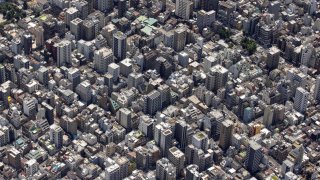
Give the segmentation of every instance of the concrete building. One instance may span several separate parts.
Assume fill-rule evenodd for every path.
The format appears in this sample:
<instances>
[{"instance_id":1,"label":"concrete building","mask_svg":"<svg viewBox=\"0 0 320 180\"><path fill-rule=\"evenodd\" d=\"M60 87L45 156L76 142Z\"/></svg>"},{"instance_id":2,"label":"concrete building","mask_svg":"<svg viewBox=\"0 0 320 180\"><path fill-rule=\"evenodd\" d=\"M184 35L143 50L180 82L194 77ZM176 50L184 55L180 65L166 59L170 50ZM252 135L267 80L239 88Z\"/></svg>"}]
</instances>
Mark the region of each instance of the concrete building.
<instances>
[{"instance_id":1,"label":"concrete building","mask_svg":"<svg viewBox=\"0 0 320 180\"><path fill-rule=\"evenodd\" d=\"M205 133L201 131L196 133L192 136L192 144L196 147L205 151L207 150L208 146L208 137L206 133L205 135Z\"/></svg>"},{"instance_id":2,"label":"concrete building","mask_svg":"<svg viewBox=\"0 0 320 180\"><path fill-rule=\"evenodd\" d=\"M30 117L31 116L35 116L37 112L37 104L38 102L36 98L34 97L26 97L23 101L23 111L25 115Z\"/></svg>"},{"instance_id":3,"label":"concrete building","mask_svg":"<svg viewBox=\"0 0 320 180\"><path fill-rule=\"evenodd\" d=\"M199 12L198 10L197 17L197 25L200 30L201 30L205 27L210 26L212 26L214 21L215 21L215 16L216 12L213 10L207 12L204 10L200 10Z\"/></svg>"},{"instance_id":4,"label":"concrete building","mask_svg":"<svg viewBox=\"0 0 320 180\"><path fill-rule=\"evenodd\" d=\"M57 50L57 66L59 67L69 63L71 63L71 50L72 52L71 46L71 42L67 40L62 40L54 45Z\"/></svg>"},{"instance_id":5,"label":"concrete building","mask_svg":"<svg viewBox=\"0 0 320 180\"><path fill-rule=\"evenodd\" d=\"M59 126L55 124L54 124L50 126L50 130L49 132L51 144L52 142L58 150L59 149L63 146L63 133L64 135L63 129Z\"/></svg>"},{"instance_id":6,"label":"concrete building","mask_svg":"<svg viewBox=\"0 0 320 180\"><path fill-rule=\"evenodd\" d=\"M161 102L161 95L159 91L155 90L151 92L147 95L147 113L151 115L154 115L157 111L161 110L162 107Z\"/></svg>"},{"instance_id":7,"label":"concrete building","mask_svg":"<svg viewBox=\"0 0 320 180\"><path fill-rule=\"evenodd\" d=\"M274 46L270 48L267 54L267 63L266 61L267 67L270 71L277 68L279 63L280 54L280 50Z\"/></svg>"},{"instance_id":8,"label":"concrete building","mask_svg":"<svg viewBox=\"0 0 320 180\"><path fill-rule=\"evenodd\" d=\"M298 87L296 90L294 101L294 109L301 113L304 113L306 111L308 104L308 100L309 92L302 88L303 87Z\"/></svg>"},{"instance_id":9,"label":"concrete building","mask_svg":"<svg viewBox=\"0 0 320 180\"><path fill-rule=\"evenodd\" d=\"M220 128L220 132L219 145L223 150L227 150L231 144L231 138L233 130L233 122L230 120L228 119L223 121L221 126Z\"/></svg>"},{"instance_id":10,"label":"concrete building","mask_svg":"<svg viewBox=\"0 0 320 180\"><path fill-rule=\"evenodd\" d=\"M105 179L108 180L120 180L120 166L118 164L114 164L106 168L105 173Z\"/></svg>"},{"instance_id":11,"label":"concrete building","mask_svg":"<svg viewBox=\"0 0 320 180\"><path fill-rule=\"evenodd\" d=\"M65 12L65 23L69 26L70 26L70 22L75 19L78 18L79 13L78 9L75 8L75 7L72 7L68 8Z\"/></svg>"},{"instance_id":12,"label":"concrete building","mask_svg":"<svg viewBox=\"0 0 320 180\"><path fill-rule=\"evenodd\" d=\"M212 91L217 92L217 90L225 86L228 80L228 70L222 66L220 65L216 65L211 68L209 73L207 73L206 85L207 89Z\"/></svg>"},{"instance_id":13,"label":"concrete building","mask_svg":"<svg viewBox=\"0 0 320 180\"><path fill-rule=\"evenodd\" d=\"M262 148L261 145L254 141L250 141L249 144L248 151L247 149L247 154L246 158L245 163L246 166L249 171L249 172L254 173L259 169L259 165L263 156L262 152Z\"/></svg>"},{"instance_id":14,"label":"concrete building","mask_svg":"<svg viewBox=\"0 0 320 180\"><path fill-rule=\"evenodd\" d=\"M193 10L192 7L193 9L193 2L188 0L177 0L175 6L175 12L176 16L177 16L186 20L190 20L189 19Z\"/></svg>"},{"instance_id":15,"label":"concrete building","mask_svg":"<svg viewBox=\"0 0 320 180\"><path fill-rule=\"evenodd\" d=\"M76 18L71 21L70 22L70 32L74 35L76 40L78 40L82 38L82 34L83 28L82 29L83 20L79 18Z\"/></svg>"},{"instance_id":16,"label":"concrete building","mask_svg":"<svg viewBox=\"0 0 320 180\"><path fill-rule=\"evenodd\" d=\"M113 81L116 82L118 81L120 74L120 67L119 65L115 63L112 63L108 65L108 73L112 75L113 77Z\"/></svg>"},{"instance_id":17,"label":"concrete building","mask_svg":"<svg viewBox=\"0 0 320 180\"><path fill-rule=\"evenodd\" d=\"M24 169L26 173L27 177L32 176L38 171L39 168L39 164L35 159L32 159L28 160L25 164Z\"/></svg>"},{"instance_id":18,"label":"concrete building","mask_svg":"<svg viewBox=\"0 0 320 180\"><path fill-rule=\"evenodd\" d=\"M176 173L178 177L182 172L182 171L184 168L185 160L185 156L183 152L179 149L177 147L173 147L169 149L168 154L168 158L172 164L176 167L177 172Z\"/></svg>"},{"instance_id":19,"label":"concrete building","mask_svg":"<svg viewBox=\"0 0 320 180\"><path fill-rule=\"evenodd\" d=\"M320 101L320 75L318 75L316 79L316 83L315 84L313 97L316 101Z\"/></svg>"},{"instance_id":20,"label":"concrete building","mask_svg":"<svg viewBox=\"0 0 320 180\"><path fill-rule=\"evenodd\" d=\"M118 62L126 58L127 44L126 40L127 36L123 33L120 31L119 31L113 34L113 52L113 53L116 58L116 62Z\"/></svg>"},{"instance_id":21,"label":"concrete building","mask_svg":"<svg viewBox=\"0 0 320 180\"><path fill-rule=\"evenodd\" d=\"M100 49L95 51L94 53L94 57L93 57L95 69L100 73L103 73L107 72L108 65L112 63L113 61L113 55L112 50L105 47L104 47Z\"/></svg>"},{"instance_id":22,"label":"concrete building","mask_svg":"<svg viewBox=\"0 0 320 180\"><path fill-rule=\"evenodd\" d=\"M159 160L158 160L156 164L156 175L157 179L166 180L175 180L176 178L176 169L174 165L170 163L170 162L167 158L163 158Z\"/></svg>"},{"instance_id":23,"label":"concrete building","mask_svg":"<svg viewBox=\"0 0 320 180\"><path fill-rule=\"evenodd\" d=\"M180 27L174 30L174 42L173 46L174 50L178 52L183 50L186 44L187 32L185 28L184 27Z\"/></svg>"}]
</instances>

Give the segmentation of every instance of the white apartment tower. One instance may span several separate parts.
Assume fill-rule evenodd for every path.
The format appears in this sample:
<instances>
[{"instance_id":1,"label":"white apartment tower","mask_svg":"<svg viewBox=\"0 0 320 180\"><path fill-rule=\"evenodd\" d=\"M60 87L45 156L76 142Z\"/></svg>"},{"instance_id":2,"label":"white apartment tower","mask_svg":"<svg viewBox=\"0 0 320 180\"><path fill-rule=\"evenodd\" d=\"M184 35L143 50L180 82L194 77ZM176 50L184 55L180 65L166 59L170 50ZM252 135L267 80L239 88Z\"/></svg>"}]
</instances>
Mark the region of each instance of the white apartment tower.
<instances>
[{"instance_id":1,"label":"white apartment tower","mask_svg":"<svg viewBox=\"0 0 320 180\"><path fill-rule=\"evenodd\" d=\"M304 113L306 111L308 100L309 92L302 88L303 87L298 87L296 90L294 102L294 109L301 113Z\"/></svg>"},{"instance_id":2,"label":"white apartment tower","mask_svg":"<svg viewBox=\"0 0 320 180\"><path fill-rule=\"evenodd\" d=\"M211 26L215 20L215 14L216 14L214 10L209 11L207 12L203 10L200 10L197 15L197 27L198 25L199 29L202 29L207 26Z\"/></svg>"},{"instance_id":3,"label":"white apartment tower","mask_svg":"<svg viewBox=\"0 0 320 180\"><path fill-rule=\"evenodd\" d=\"M61 148L63 144L63 131L61 127L55 124L52 124L50 127L50 132L49 130L50 137L50 141L55 144L56 148Z\"/></svg>"},{"instance_id":4,"label":"white apartment tower","mask_svg":"<svg viewBox=\"0 0 320 180\"><path fill-rule=\"evenodd\" d=\"M113 54L111 50L105 47L95 51L94 54L94 58L93 56L94 62L94 66L98 73L103 73L107 72L108 65L112 63L113 61Z\"/></svg>"},{"instance_id":5,"label":"white apartment tower","mask_svg":"<svg viewBox=\"0 0 320 180\"><path fill-rule=\"evenodd\" d=\"M189 20L190 16L192 11L193 3L192 1L184 0L176 0L176 4L175 11L176 16L177 16L186 20Z\"/></svg>"},{"instance_id":6,"label":"white apartment tower","mask_svg":"<svg viewBox=\"0 0 320 180\"><path fill-rule=\"evenodd\" d=\"M314 90L314 99L318 101L320 101L320 74L318 77L317 75L316 82Z\"/></svg>"},{"instance_id":7,"label":"white apartment tower","mask_svg":"<svg viewBox=\"0 0 320 180\"><path fill-rule=\"evenodd\" d=\"M54 45L57 49L57 66L59 67L71 62L71 42L67 40L63 40L59 42Z\"/></svg>"}]
</instances>

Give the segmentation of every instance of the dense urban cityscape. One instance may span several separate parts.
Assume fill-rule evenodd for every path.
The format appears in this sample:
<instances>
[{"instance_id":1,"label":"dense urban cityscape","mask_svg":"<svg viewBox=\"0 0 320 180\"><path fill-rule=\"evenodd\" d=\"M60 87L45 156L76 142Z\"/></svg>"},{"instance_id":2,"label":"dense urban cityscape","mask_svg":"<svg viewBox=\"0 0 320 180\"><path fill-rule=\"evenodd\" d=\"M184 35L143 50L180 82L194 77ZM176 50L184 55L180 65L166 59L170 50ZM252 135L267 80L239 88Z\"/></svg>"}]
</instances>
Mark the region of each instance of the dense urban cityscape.
<instances>
[{"instance_id":1,"label":"dense urban cityscape","mask_svg":"<svg viewBox=\"0 0 320 180\"><path fill-rule=\"evenodd\" d=\"M53 179L138 180L222 180L226 179L243 180L316 180L320 178L320 0L98 0L0 0L0 179L16 179L39 180Z\"/></svg>"}]
</instances>

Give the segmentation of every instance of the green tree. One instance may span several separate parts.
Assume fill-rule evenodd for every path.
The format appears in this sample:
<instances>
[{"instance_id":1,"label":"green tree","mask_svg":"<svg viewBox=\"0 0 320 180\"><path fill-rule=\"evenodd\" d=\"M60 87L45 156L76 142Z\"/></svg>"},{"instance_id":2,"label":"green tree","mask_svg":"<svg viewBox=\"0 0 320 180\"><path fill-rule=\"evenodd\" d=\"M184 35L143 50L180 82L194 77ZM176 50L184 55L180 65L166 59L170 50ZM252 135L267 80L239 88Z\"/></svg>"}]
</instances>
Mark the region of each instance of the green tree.
<instances>
[{"instance_id":1,"label":"green tree","mask_svg":"<svg viewBox=\"0 0 320 180\"><path fill-rule=\"evenodd\" d=\"M231 36L231 32L227 29L224 27L219 27L217 31L217 32L222 39L227 39Z\"/></svg>"},{"instance_id":2,"label":"green tree","mask_svg":"<svg viewBox=\"0 0 320 180\"><path fill-rule=\"evenodd\" d=\"M255 41L246 37L245 38L241 40L241 46L248 51L249 55L251 55L255 53L257 46Z\"/></svg>"}]
</instances>

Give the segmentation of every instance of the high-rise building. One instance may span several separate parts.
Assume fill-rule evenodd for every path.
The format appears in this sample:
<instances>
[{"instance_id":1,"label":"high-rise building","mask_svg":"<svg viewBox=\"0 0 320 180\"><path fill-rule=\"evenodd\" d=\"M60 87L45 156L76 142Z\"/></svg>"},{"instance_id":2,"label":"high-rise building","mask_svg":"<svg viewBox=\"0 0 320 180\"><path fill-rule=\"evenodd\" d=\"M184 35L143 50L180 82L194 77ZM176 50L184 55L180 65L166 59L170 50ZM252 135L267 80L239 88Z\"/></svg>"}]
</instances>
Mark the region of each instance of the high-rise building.
<instances>
[{"instance_id":1,"label":"high-rise building","mask_svg":"<svg viewBox=\"0 0 320 180\"><path fill-rule=\"evenodd\" d=\"M78 95L79 95L81 100L87 104L87 105L91 103L92 97L92 88L90 82L87 80L82 82L76 87L76 91Z\"/></svg>"},{"instance_id":2,"label":"high-rise building","mask_svg":"<svg viewBox=\"0 0 320 180\"><path fill-rule=\"evenodd\" d=\"M149 167L149 153L147 149L141 146L140 146L135 149L136 153L136 161L137 167L138 169L147 170Z\"/></svg>"},{"instance_id":3,"label":"high-rise building","mask_svg":"<svg viewBox=\"0 0 320 180\"><path fill-rule=\"evenodd\" d=\"M193 2L188 0L176 0L175 8L175 12L176 16L177 16L186 20L190 20L189 19L193 10Z\"/></svg>"},{"instance_id":4,"label":"high-rise building","mask_svg":"<svg viewBox=\"0 0 320 180\"><path fill-rule=\"evenodd\" d=\"M30 63L29 57L28 59L26 56L21 55L17 55L13 57L13 61L15 69L18 70L22 68L29 69Z\"/></svg>"},{"instance_id":5,"label":"high-rise building","mask_svg":"<svg viewBox=\"0 0 320 180\"><path fill-rule=\"evenodd\" d=\"M116 26L112 23L109 24L102 28L101 32L100 32L103 37L105 37L107 41L108 46L112 47L113 49L113 37L114 33L118 32L117 31L117 30Z\"/></svg>"},{"instance_id":6,"label":"high-rise building","mask_svg":"<svg viewBox=\"0 0 320 180\"><path fill-rule=\"evenodd\" d=\"M254 141L250 141L249 144L248 151L247 149L247 154L245 162L246 167L249 172L254 173L259 169L259 165L263 156L262 152L262 148L261 145Z\"/></svg>"},{"instance_id":7,"label":"high-rise building","mask_svg":"<svg viewBox=\"0 0 320 180\"><path fill-rule=\"evenodd\" d=\"M44 45L44 28L42 26L38 26L34 28L34 34L36 43L36 47L43 47Z\"/></svg>"},{"instance_id":8,"label":"high-rise building","mask_svg":"<svg viewBox=\"0 0 320 180\"><path fill-rule=\"evenodd\" d=\"M264 113L263 120L263 124L267 127L271 126L272 125L275 114L275 112L272 106L273 105L269 105L265 108Z\"/></svg>"},{"instance_id":9,"label":"high-rise building","mask_svg":"<svg viewBox=\"0 0 320 180\"><path fill-rule=\"evenodd\" d=\"M163 156L164 156L168 154L168 151L172 144L173 134L171 130L169 129L167 129L163 131L162 130L161 135L160 148Z\"/></svg>"},{"instance_id":10,"label":"high-rise building","mask_svg":"<svg viewBox=\"0 0 320 180\"><path fill-rule=\"evenodd\" d=\"M196 133L192 136L192 143L195 147L203 150L206 151L208 147L208 138L207 134L203 133L205 132L200 131Z\"/></svg>"},{"instance_id":11,"label":"high-rise building","mask_svg":"<svg viewBox=\"0 0 320 180\"><path fill-rule=\"evenodd\" d=\"M95 51L94 53L94 57L93 57L95 69L100 73L104 73L108 71L107 70L108 65L112 63L113 61L113 54L111 50L105 47L104 47L100 49Z\"/></svg>"},{"instance_id":12,"label":"high-rise building","mask_svg":"<svg viewBox=\"0 0 320 180\"><path fill-rule=\"evenodd\" d=\"M93 40L98 35L99 25L99 21L96 19L86 19L88 20L84 20L82 24L83 36L84 40L89 41Z\"/></svg>"},{"instance_id":13,"label":"high-rise building","mask_svg":"<svg viewBox=\"0 0 320 180\"><path fill-rule=\"evenodd\" d=\"M179 142L180 148L180 149L184 150L187 144L187 131L188 127L187 123L183 120L179 120L179 122L178 120L175 126L175 137L178 142Z\"/></svg>"},{"instance_id":14,"label":"high-rise building","mask_svg":"<svg viewBox=\"0 0 320 180\"><path fill-rule=\"evenodd\" d=\"M70 22L75 19L78 18L79 11L75 7L71 7L67 9L66 8L65 15L65 22L67 26L70 26Z\"/></svg>"},{"instance_id":15,"label":"high-rise building","mask_svg":"<svg viewBox=\"0 0 320 180\"><path fill-rule=\"evenodd\" d=\"M114 164L106 168L105 173L105 179L108 180L120 180L120 166L118 164Z\"/></svg>"},{"instance_id":16,"label":"high-rise building","mask_svg":"<svg viewBox=\"0 0 320 180\"><path fill-rule=\"evenodd\" d=\"M0 84L4 83L6 80L6 72L5 68L1 63L0 66Z\"/></svg>"},{"instance_id":17,"label":"high-rise building","mask_svg":"<svg viewBox=\"0 0 320 180\"><path fill-rule=\"evenodd\" d=\"M175 43L174 40L174 35L173 31L167 31L165 32L164 33L164 41L163 41L165 45L165 46L173 48Z\"/></svg>"},{"instance_id":18,"label":"high-rise building","mask_svg":"<svg viewBox=\"0 0 320 180\"><path fill-rule=\"evenodd\" d=\"M142 84L144 81L143 74L141 73L133 72L129 74L127 82L128 88L130 88L134 87L138 89L138 86Z\"/></svg>"},{"instance_id":19,"label":"high-rise building","mask_svg":"<svg viewBox=\"0 0 320 180\"><path fill-rule=\"evenodd\" d=\"M186 29L184 27L180 27L174 30L174 42L173 46L174 50L178 52L183 50L186 44L187 34L187 33Z\"/></svg>"},{"instance_id":20,"label":"high-rise building","mask_svg":"<svg viewBox=\"0 0 320 180\"><path fill-rule=\"evenodd\" d=\"M50 133L50 139L51 143L55 144L56 148L59 149L63 146L63 129L59 126L55 124L52 124L50 127L49 135Z\"/></svg>"},{"instance_id":21,"label":"high-rise building","mask_svg":"<svg viewBox=\"0 0 320 180\"><path fill-rule=\"evenodd\" d=\"M4 146L8 143L10 142L10 135L9 128L5 126L1 126L0 124L0 147Z\"/></svg>"},{"instance_id":22,"label":"high-rise building","mask_svg":"<svg viewBox=\"0 0 320 180\"><path fill-rule=\"evenodd\" d=\"M294 109L301 113L304 113L306 111L308 103L308 100L309 92L302 88L303 87L298 87L296 90L294 101Z\"/></svg>"},{"instance_id":23,"label":"high-rise building","mask_svg":"<svg viewBox=\"0 0 320 180\"><path fill-rule=\"evenodd\" d=\"M147 113L151 115L154 115L157 111L161 110L162 107L161 102L161 95L159 91L155 90L151 91L147 96Z\"/></svg>"},{"instance_id":24,"label":"high-rise building","mask_svg":"<svg viewBox=\"0 0 320 180\"><path fill-rule=\"evenodd\" d=\"M167 158L163 158L159 160L158 160L156 164L156 175L157 179L166 180L172 180L176 179L176 167L171 163L170 162Z\"/></svg>"},{"instance_id":25,"label":"high-rise building","mask_svg":"<svg viewBox=\"0 0 320 180\"><path fill-rule=\"evenodd\" d=\"M198 10L197 17L197 25L200 30L201 30L205 27L210 26L212 26L214 21L215 21L215 11L213 10L207 12L204 10L200 10L199 12Z\"/></svg>"},{"instance_id":26,"label":"high-rise building","mask_svg":"<svg viewBox=\"0 0 320 180\"><path fill-rule=\"evenodd\" d=\"M147 138L151 139L153 138L154 128L154 122L156 121L148 116L142 116L140 117L139 118L139 122L140 120L139 126L139 130L144 133Z\"/></svg>"},{"instance_id":27,"label":"high-rise building","mask_svg":"<svg viewBox=\"0 0 320 180\"><path fill-rule=\"evenodd\" d=\"M123 17L125 15L126 9L126 0L119 0L118 3L118 15L119 17Z\"/></svg>"},{"instance_id":28,"label":"high-rise building","mask_svg":"<svg viewBox=\"0 0 320 180\"><path fill-rule=\"evenodd\" d=\"M7 84L7 86L0 86L0 98L2 102L3 100L4 107L8 108L9 106L9 102L8 98L10 95L10 88Z\"/></svg>"},{"instance_id":29,"label":"high-rise building","mask_svg":"<svg viewBox=\"0 0 320 180\"><path fill-rule=\"evenodd\" d=\"M124 77L128 77L128 75L133 71L132 68L132 60L130 58L126 58L119 63L120 67L120 71L121 75L126 76Z\"/></svg>"},{"instance_id":30,"label":"high-rise building","mask_svg":"<svg viewBox=\"0 0 320 180\"><path fill-rule=\"evenodd\" d=\"M21 54L23 46L22 45L22 39L18 38L13 38L11 41L11 46L10 48L13 53L17 54Z\"/></svg>"},{"instance_id":31,"label":"high-rise building","mask_svg":"<svg viewBox=\"0 0 320 180\"><path fill-rule=\"evenodd\" d=\"M199 173L200 174L198 170L199 170L199 167L198 166L194 164L191 164L187 166L186 171L186 179L194 180L195 179L200 179Z\"/></svg>"},{"instance_id":32,"label":"high-rise building","mask_svg":"<svg viewBox=\"0 0 320 180\"><path fill-rule=\"evenodd\" d=\"M310 42L309 44L303 45L302 44L301 53L301 58L300 56L301 65L309 66L312 58L313 57L315 53L315 49L313 45Z\"/></svg>"},{"instance_id":33,"label":"high-rise building","mask_svg":"<svg viewBox=\"0 0 320 180\"><path fill-rule=\"evenodd\" d=\"M24 166L25 174L26 172L27 177L32 176L38 171L39 167L39 164L35 159L31 159L27 161Z\"/></svg>"},{"instance_id":34,"label":"high-rise building","mask_svg":"<svg viewBox=\"0 0 320 180\"><path fill-rule=\"evenodd\" d=\"M49 125L52 125L54 122L54 108L45 102L42 102L41 104L45 109L45 116L47 120Z\"/></svg>"},{"instance_id":35,"label":"high-rise building","mask_svg":"<svg viewBox=\"0 0 320 180\"><path fill-rule=\"evenodd\" d=\"M243 117L243 121L246 122L251 122L251 121L254 117L254 111L252 107L246 107L245 109L244 107Z\"/></svg>"},{"instance_id":36,"label":"high-rise building","mask_svg":"<svg viewBox=\"0 0 320 180\"><path fill-rule=\"evenodd\" d=\"M172 144L173 134L170 128L172 128L165 123L160 123L155 126L154 135L154 139L156 144L160 147L161 153L163 155L167 155L169 148L171 148Z\"/></svg>"},{"instance_id":37,"label":"high-rise building","mask_svg":"<svg viewBox=\"0 0 320 180\"><path fill-rule=\"evenodd\" d=\"M320 102L320 75L318 75L316 79L316 81L314 91L314 95L313 96L316 101Z\"/></svg>"},{"instance_id":38,"label":"high-rise building","mask_svg":"<svg viewBox=\"0 0 320 180\"><path fill-rule=\"evenodd\" d=\"M112 0L97 0L97 9L101 11L102 12L106 12L106 13L110 12L113 8L114 5Z\"/></svg>"},{"instance_id":39,"label":"high-rise building","mask_svg":"<svg viewBox=\"0 0 320 180\"><path fill-rule=\"evenodd\" d=\"M37 104L38 102L36 98L34 97L29 96L23 99L23 110L24 114L28 116L28 117L35 116L37 111Z\"/></svg>"},{"instance_id":40,"label":"high-rise building","mask_svg":"<svg viewBox=\"0 0 320 180\"><path fill-rule=\"evenodd\" d=\"M218 10L219 4L219 0L200 0L200 9L202 9L206 11L210 11L213 10L217 12Z\"/></svg>"},{"instance_id":41,"label":"high-rise building","mask_svg":"<svg viewBox=\"0 0 320 180\"><path fill-rule=\"evenodd\" d=\"M120 125L122 125L128 132L130 131L132 127L131 128L132 124L131 126L132 121L131 116L132 118L132 112L127 108L122 108L118 110L116 114L117 119L120 123Z\"/></svg>"},{"instance_id":42,"label":"high-rise building","mask_svg":"<svg viewBox=\"0 0 320 180\"><path fill-rule=\"evenodd\" d=\"M115 63L112 63L108 65L108 73L112 75L113 77L113 82L117 82L119 78L120 74L120 67L119 65Z\"/></svg>"},{"instance_id":43,"label":"high-rise building","mask_svg":"<svg viewBox=\"0 0 320 180\"><path fill-rule=\"evenodd\" d=\"M158 61L160 64L160 69L159 67L160 72L160 76L165 79L168 79L171 74L173 70L173 65L163 58L164 59L160 58L157 58L156 61Z\"/></svg>"},{"instance_id":44,"label":"high-rise building","mask_svg":"<svg viewBox=\"0 0 320 180\"><path fill-rule=\"evenodd\" d=\"M187 67L189 64L189 57L188 53L184 52L186 51L181 51L178 55L178 59L179 65L181 65L183 67Z\"/></svg>"},{"instance_id":45,"label":"high-rise building","mask_svg":"<svg viewBox=\"0 0 320 180\"><path fill-rule=\"evenodd\" d=\"M220 147L224 150L227 150L229 147L231 143L231 139L233 130L233 121L232 121L228 119L224 121L223 121L220 128L220 134L219 143Z\"/></svg>"},{"instance_id":46,"label":"high-rise building","mask_svg":"<svg viewBox=\"0 0 320 180\"><path fill-rule=\"evenodd\" d=\"M156 163L160 156L160 152L158 146L146 143L148 144L144 147L140 146L136 148L135 147L136 156L136 160L137 168L140 169L144 170L153 169Z\"/></svg>"},{"instance_id":47,"label":"high-rise building","mask_svg":"<svg viewBox=\"0 0 320 180\"><path fill-rule=\"evenodd\" d=\"M177 176L179 176L182 171L184 167L185 161L185 156L183 152L179 149L176 147L172 147L171 149L170 147L168 154L168 158L172 164L176 167L177 172Z\"/></svg>"},{"instance_id":48,"label":"high-rise building","mask_svg":"<svg viewBox=\"0 0 320 180\"><path fill-rule=\"evenodd\" d=\"M268 8L268 12L274 15L275 20L279 19L279 14L281 9L280 8L281 5L279 1L273 1L269 2Z\"/></svg>"},{"instance_id":49,"label":"high-rise building","mask_svg":"<svg viewBox=\"0 0 320 180\"><path fill-rule=\"evenodd\" d=\"M228 70L222 66L218 64L219 65L216 65L211 68L209 73L207 73L206 85L207 89L212 91L217 92L217 90L223 87L224 87L228 80Z\"/></svg>"},{"instance_id":50,"label":"high-rise building","mask_svg":"<svg viewBox=\"0 0 320 180\"><path fill-rule=\"evenodd\" d=\"M27 56L28 55L31 53L32 49L32 35L29 33L25 34L23 36L23 44L24 52Z\"/></svg>"},{"instance_id":51,"label":"high-rise building","mask_svg":"<svg viewBox=\"0 0 320 180\"><path fill-rule=\"evenodd\" d=\"M15 148L11 148L9 149L8 147L6 154L7 154L8 164L13 167L17 170L20 170L21 168L21 155L20 151Z\"/></svg>"},{"instance_id":52,"label":"high-rise building","mask_svg":"<svg viewBox=\"0 0 320 180\"><path fill-rule=\"evenodd\" d=\"M163 84L158 87L158 91L160 92L161 98L161 103L162 107L166 107L170 104L171 96L170 88L167 84Z\"/></svg>"},{"instance_id":53,"label":"high-rise building","mask_svg":"<svg viewBox=\"0 0 320 180\"><path fill-rule=\"evenodd\" d=\"M109 73L106 73L104 76L105 85L108 87L108 93L111 94L113 89L113 83L114 79L113 81L113 75Z\"/></svg>"},{"instance_id":54,"label":"high-rise building","mask_svg":"<svg viewBox=\"0 0 320 180\"><path fill-rule=\"evenodd\" d=\"M120 169L120 173L119 178L122 179L123 179L129 175L129 168L130 162L128 158L124 156L121 157L116 159L116 163L119 165Z\"/></svg>"},{"instance_id":55,"label":"high-rise building","mask_svg":"<svg viewBox=\"0 0 320 180\"><path fill-rule=\"evenodd\" d=\"M77 120L74 118L69 118L68 116L64 116L60 118L60 125L66 133L68 133L74 137L77 135Z\"/></svg>"},{"instance_id":56,"label":"high-rise building","mask_svg":"<svg viewBox=\"0 0 320 180\"><path fill-rule=\"evenodd\" d=\"M70 32L74 35L76 40L78 40L82 38L82 28L83 20L79 18L77 18L73 19L70 23Z\"/></svg>"},{"instance_id":57,"label":"high-rise building","mask_svg":"<svg viewBox=\"0 0 320 180\"><path fill-rule=\"evenodd\" d=\"M54 44L55 48L57 48L57 66L59 67L65 65L67 63L71 63L71 42L67 40L63 40L58 43Z\"/></svg>"},{"instance_id":58,"label":"high-rise building","mask_svg":"<svg viewBox=\"0 0 320 180\"><path fill-rule=\"evenodd\" d=\"M116 58L117 61L115 62L118 62L126 58L127 45L126 40L127 36L123 33L120 31L119 31L113 34L113 53Z\"/></svg>"},{"instance_id":59,"label":"high-rise building","mask_svg":"<svg viewBox=\"0 0 320 180\"><path fill-rule=\"evenodd\" d=\"M267 68L270 70L276 69L278 67L280 55L280 51L276 46L275 48L274 46L270 48L267 54L267 60L266 65L267 63Z\"/></svg>"},{"instance_id":60,"label":"high-rise building","mask_svg":"<svg viewBox=\"0 0 320 180\"><path fill-rule=\"evenodd\" d=\"M68 80L72 83L72 87L74 91L76 88L80 83L81 82L80 77L81 73L80 75L80 70L77 68L71 67L73 68L69 68L67 74L67 76Z\"/></svg>"},{"instance_id":61,"label":"high-rise building","mask_svg":"<svg viewBox=\"0 0 320 180\"><path fill-rule=\"evenodd\" d=\"M87 1L83 0L78 0L80 1L72 1L70 6L73 6L77 8L79 12L79 17L82 19L86 19L86 18L89 14L89 3Z\"/></svg>"},{"instance_id":62,"label":"high-rise building","mask_svg":"<svg viewBox=\"0 0 320 180\"><path fill-rule=\"evenodd\" d=\"M48 70L45 66L41 66L38 70L38 78L39 82L46 86L47 84L48 86L49 79L49 75Z\"/></svg>"}]
</instances>

